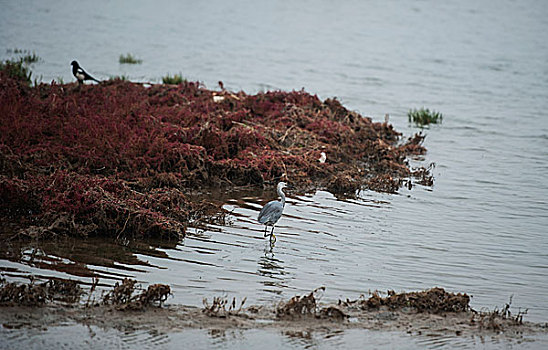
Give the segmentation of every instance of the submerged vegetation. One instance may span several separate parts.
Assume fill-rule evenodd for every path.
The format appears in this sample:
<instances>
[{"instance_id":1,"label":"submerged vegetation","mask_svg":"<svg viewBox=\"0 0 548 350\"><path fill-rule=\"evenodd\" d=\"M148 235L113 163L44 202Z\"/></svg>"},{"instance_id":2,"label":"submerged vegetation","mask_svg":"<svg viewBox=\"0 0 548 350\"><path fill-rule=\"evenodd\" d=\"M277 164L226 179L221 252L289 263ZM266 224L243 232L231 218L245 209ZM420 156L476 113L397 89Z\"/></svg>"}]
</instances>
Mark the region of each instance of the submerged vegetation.
<instances>
[{"instance_id":1,"label":"submerged vegetation","mask_svg":"<svg viewBox=\"0 0 548 350\"><path fill-rule=\"evenodd\" d=\"M301 191L323 188L337 194L353 195L359 189L394 192L404 185L410 187L428 175L428 169L409 169L407 157L424 153L423 136L418 134L406 140L387 123L377 123L345 108L335 99L320 101L318 97L302 91L283 92L277 91L248 95L243 92L211 91L195 82L182 81L177 85L154 85L150 87L117 79L93 86L61 85L54 83L29 87L28 74L20 64L13 69L10 63L0 71L0 194L0 218L4 231L24 237L47 237L63 234L80 236L101 235L134 238L151 236L182 238L188 226L199 227L213 223L225 224L226 212L218 203L192 200L191 194L213 187L254 186L273 185L283 177Z\"/></svg>"},{"instance_id":2,"label":"submerged vegetation","mask_svg":"<svg viewBox=\"0 0 548 350\"><path fill-rule=\"evenodd\" d=\"M177 85L186 82L186 78L185 80L180 72L179 74L175 74L172 76L169 74L168 74L162 78L163 85L164 84L170 84Z\"/></svg>"},{"instance_id":3,"label":"submerged vegetation","mask_svg":"<svg viewBox=\"0 0 548 350\"><path fill-rule=\"evenodd\" d=\"M130 53L125 54L127 55L122 55L122 53L119 57L119 63L122 64L140 64L143 62L141 58L140 60Z\"/></svg>"},{"instance_id":4,"label":"submerged vegetation","mask_svg":"<svg viewBox=\"0 0 548 350\"><path fill-rule=\"evenodd\" d=\"M408 111L408 118L409 122L413 122L414 124L419 126L423 126L431 124L441 123L443 118L441 112L431 111L427 108L420 108L419 110L415 109Z\"/></svg>"}]
</instances>

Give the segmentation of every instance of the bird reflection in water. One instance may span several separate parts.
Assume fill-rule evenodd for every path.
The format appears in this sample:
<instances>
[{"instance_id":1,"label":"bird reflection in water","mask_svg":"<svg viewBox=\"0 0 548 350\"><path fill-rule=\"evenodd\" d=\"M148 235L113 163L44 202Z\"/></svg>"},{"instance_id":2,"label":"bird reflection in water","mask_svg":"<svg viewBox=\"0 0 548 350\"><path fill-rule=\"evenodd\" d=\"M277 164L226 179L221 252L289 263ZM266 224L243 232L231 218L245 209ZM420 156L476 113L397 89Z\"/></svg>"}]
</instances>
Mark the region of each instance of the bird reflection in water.
<instances>
[{"instance_id":1,"label":"bird reflection in water","mask_svg":"<svg viewBox=\"0 0 548 350\"><path fill-rule=\"evenodd\" d=\"M274 289L267 290L273 292L276 294L280 294L283 292L278 288L282 287L286 287L283 276L287 274L284 265L284 261L276 258L272 249L265 249L264 255L259 257L258 266L258 274L265 277L269 278L261 282L264 286L277 287Z\"/></svg>"}]
</instances>

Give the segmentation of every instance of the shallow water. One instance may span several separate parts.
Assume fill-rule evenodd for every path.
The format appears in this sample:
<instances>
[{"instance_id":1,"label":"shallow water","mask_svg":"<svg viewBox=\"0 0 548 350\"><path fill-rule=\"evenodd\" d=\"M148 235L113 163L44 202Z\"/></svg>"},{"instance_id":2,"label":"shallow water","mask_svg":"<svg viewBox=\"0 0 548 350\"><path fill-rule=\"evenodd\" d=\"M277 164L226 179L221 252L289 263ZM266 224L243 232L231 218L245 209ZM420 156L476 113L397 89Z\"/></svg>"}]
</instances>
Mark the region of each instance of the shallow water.
<instances>
[{"instance_id":1,"label":"shallow water","mask_svg":"<svg viewBox=\"0 0 548 350\"><path fill-rule=\"evenodd\" d=\"M342 4L329 1L267 2L133 2L131 8L120 2L31 1L27 2L0 1L0 58L13 57L5 50L16 48L33 50L44 59L33 65L34 75L48 81L61 78L66 82L72 81L69 62L77 58L85 69L100 79L122 74L139 81L159 81L164 74L181 72L188 79L201 81L213 89L221 79L230 90L305 89L323 99L336 95L346 107L381 121L388 112L393 125L407 136L420 130L408 124L406 110L425 106L443 112L443 124L425 130L428 153L420 164L435 162L435 187L404 190L395 195L364 192L356 200L338 200L326 191L306 196L290 196L285 214L277 228L278 241L271 251L255 219L262 204L276 196L271 192L232 193L221 199L233 213L233 225L192 233L182 242L153 242L125 245L97 240L83 241L69 239L54 243L5 246L0 253L0 271L11 280L29 275L70 277L89 283L93 274L99 275L103 284L108 285L127 275L146 283L170 283L175 295L169 302L199 305L203 297L224 295L248 298L248 302L273 302L326 285L325 301L355 297L372 289L414 290L438 286L471 294L474 308L502 306L513 294L512 309L529 309L527 320L548 322L548 183L545 176L548 170L548 42L543 34L548 32L548 1L450 2L420 1L347 1ZM141 65L119 65L117 56L129 52L144 60Z\"/></svg>"},{"instance_id":2,"label":"shallow water","mask_svg":"<svg viewBox=\"0 0 548 350\"><path fill-rule=\"evenodd\" d=\"M186 329L176 333L164 333L139 330L124 330L104 329L96 326L74 325L67 325L38 329L8 330L0 328L0 337L6 340L5 344L23 349L108 349L112 348L123 349L235 349L252 349L263 348L267 343L269 349L300 349L304 348L321 349L353 349L362 348L366 345L371 348L416 349L449 347L453 349L464 349L474 347L485 349L542 349L548 345L548 337L537 337L524 336L517 339L506 338L502 335L479 337L441 337L430 334L413 336L400 332L383 332L362 330L330 331L310 332L306 331L300 332L268 330L259 329L249 330ZM65 337L68 331L72 337Z\"/></svg>"}]
</instances>

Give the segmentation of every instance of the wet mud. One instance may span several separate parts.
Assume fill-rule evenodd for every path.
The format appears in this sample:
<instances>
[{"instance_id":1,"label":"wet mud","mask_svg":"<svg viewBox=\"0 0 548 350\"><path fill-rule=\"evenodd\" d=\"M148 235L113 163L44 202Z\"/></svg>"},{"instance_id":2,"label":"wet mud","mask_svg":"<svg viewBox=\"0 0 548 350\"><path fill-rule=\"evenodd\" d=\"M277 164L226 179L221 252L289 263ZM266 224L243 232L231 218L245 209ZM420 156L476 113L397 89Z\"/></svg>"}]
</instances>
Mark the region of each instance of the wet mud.
<instances>
[{"instance_id":1,"label":"wet mud","mask_svg":"<svg viewBox=\"0 0 548 350\"><path fill-rule=\"evenodd\" d=\"M34 284L18 285L4 282L0 290L2 310L0 320L4 328L15 329L24 327L44 328L73 323L98 326L108 329L129 330L142 329L161 332L175 332L190 328L208 328L220 330L237 329L279 329L288 332L355 329L362 329L405 332L410 334L451 335L458 336L499 334L520 337L526 334L548 334L548 326L524 321L522 313L512 314L509 306L491 311L477 311L470 308L468 295L460 293L450 293L439 287L420 292L396 293L389 291L383 298L376 292L367 297L327 304L320 301L323 287L301 296L297 296L277 304L245 306L245 299L238 301L234 298L216 297L210 301L205 298L203 308L165 304L170 288L164 285L152 285L138 293L134 280L125 280L95 301L82 303L45 297L43 302L29 303L24 299L7 300L6 293L12 296L15 289L24 286L31 288L23 294L49 295L51 289L64 290L63 294L81 296L82 290L75 290L69 283L60 288L45 284L39 285L47 292L43 294ZM38 305L43 307L28 307Z\"/></svg>"},{"instance_id":2,"label":"wet mud","mask_svg":"<svg viewBox=\"0 0 548 350\"><path fill-rule=\"evenodd\" d=\"M232 188L240 186L271 187L281 179L288 181L300 192L326 189L338 195L352 195L361 188L394 193L403 185L411 188L414 184L433 185L428 168L411 169L407 159L424 153L423 136L418 134L406 139L389 124L375 122L343 107L337 99L320 100L317 96L301 91L284 92L276 91L251 95L223 90L210 90L195 82L184 82L178 85L144 85L116 79L98 85L43 84L33 87L0 71L0 223L3 233L16 237L49 238L61 235L141 238L149 236L179 239L185 235L188 226L226 223L226 213L219 204L208 200L196 201L194 195L207 192L213 188Z\"/></svg>"}]
</instances>

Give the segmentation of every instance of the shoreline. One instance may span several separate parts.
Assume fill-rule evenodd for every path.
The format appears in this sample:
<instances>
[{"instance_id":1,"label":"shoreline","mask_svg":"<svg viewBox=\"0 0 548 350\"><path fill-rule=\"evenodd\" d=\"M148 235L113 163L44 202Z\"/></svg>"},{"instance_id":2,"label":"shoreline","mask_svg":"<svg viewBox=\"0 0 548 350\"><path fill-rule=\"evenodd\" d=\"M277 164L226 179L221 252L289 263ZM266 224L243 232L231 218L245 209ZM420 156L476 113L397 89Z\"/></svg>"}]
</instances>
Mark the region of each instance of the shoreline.
<instances>
[{"instance_id":1,"label":"shoreline","mask_svg":"<svg viewBox=\"0 0 548 350\"><path fill-rule=\"evenodd\" d=\"M374 311L347 310L349 318L342 319L334 317L323 318L312 315L305 315L288 318L276 318L276 306L272 305L251 306L243 309L237 314L220 317L208 316L202 308L182 305L170 305L162 308L151 307L143 311L117 311L113 306L81 307L70 307L59 305L49 305L42 308L20 307L3 307L0 316L0 323L7 329L44 328L77 324L97 326L106 329L131 330L143 329L163 333L174 333L190 329L201 329L205 328L222 330L237 329L245 330L256 329L276 330L297 332L301 331L314 332L325 330L340 330L361 329L375 331L394 331L414 335L478 336L487 335L502 335L512 338L517 338L526 335L548 335L548 325L525 321L519 325L510 320L497 319L498 329L482 326L478 315L472 312L435 314L427 313L417 313L411 310L392 310L384 308ZM335 306L320 304L324 308Z\"/></svg>"},{"instance_id":2,"label":"shoreline","mask_svg":"<svg viewBox=\"0 0 548 350\"><path fill-rule=\"evenodd\" d=\"M363 295L353 300L348 299L332 303L319 302L326 288L318 288L307 294L295 296L286 301L246 306L246 298L239 300L222 297L203 300L203 307L174 304L166 304L172 291L168 285L160 284L150 285L145 289L136 284L135 280L125 279L106 292L102 291L99 297L95 287L99 284L97 279L89 290L83 290L75 280L52 280L39 284L20 284L3 281L0 290L0 323L6 329L46 328L73 324L92 325L107 329L141 329L163 333L181 332L185 329L269 329L296 332L307 331L362 329L380 331L397 331L412 335L433 334L451 336L478 336L503 334L511 338L526 335L548 335L548 323L536 323L522 320L527 312L512 313L510 302L502 308L489 311L476 311L469 306L470 296L464 293L451 293L437 287L422 291L396 293L390 290L385 294L374 292L367 298Z\"/></svg>"}]
</instances>

